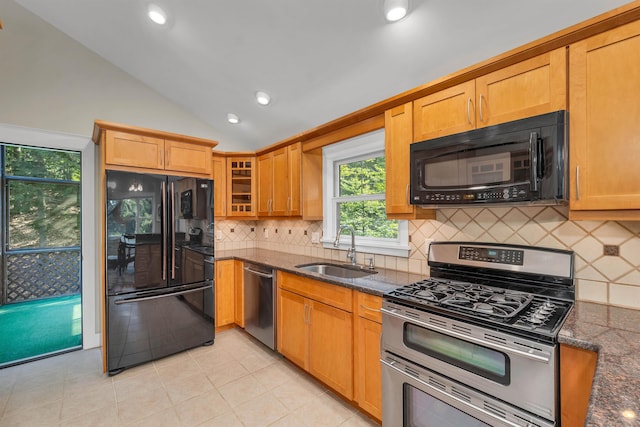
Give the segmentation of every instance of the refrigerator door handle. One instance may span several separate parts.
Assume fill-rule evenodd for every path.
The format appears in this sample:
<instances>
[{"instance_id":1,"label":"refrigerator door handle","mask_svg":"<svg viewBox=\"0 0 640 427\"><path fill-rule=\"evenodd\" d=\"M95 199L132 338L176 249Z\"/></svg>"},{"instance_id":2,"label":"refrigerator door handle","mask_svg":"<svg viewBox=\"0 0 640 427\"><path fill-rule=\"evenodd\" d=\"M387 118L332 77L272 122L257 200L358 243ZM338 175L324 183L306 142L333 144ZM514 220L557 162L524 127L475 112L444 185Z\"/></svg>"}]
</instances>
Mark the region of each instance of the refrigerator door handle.
<instances>
[{"instance_id":1,"label":"refrigerator door handle","mask_svg":"<svg viewBox=\"0 0 640 427\"><path fill-rule=\"evenodd\" d=\"M176 243L175 238L176 234L174 229L173 231L173 227L175 227L175 197L174 193L175 189L175 185L174 182L171 182L171 193L170 197L171 201L171 222L172 226L171 235L171 244L172 248L171 252L172 256L171 263L171 279L175 279L175 260L176 262L175 253Z\"/></svg>"},{"instance_id":2,"label":"refrigerator door handle","mask_svg":"<svg viewBox=\"0 0 640 427\"><path fill-rule=\"evenodd\" d=\"M166 292L148 296L140 297L136 297L123 299L113 302L117 305L135 303L143 301L156 299L160 298L176 296L184 294L202 291L209 289L211 289L211 284L201 287L174 292Z\"/></svg>"},{"instance_id":3,"label":"refrigerator door handle","mask_svg":"<svg viewBox=\"0 0 640 427\"><path fill-rule=\"evenodd\" d=\"M167 278L166 276L167 266L167 248L166 239L164 239L162 243L162 279L164 282ZM161 183L162 203L162 208L166 209L166 184L164 181ZM163 236L167 236L167 220L164 209L162 213L163 217L162 226L162 232Z\"/></svg>"}]
</instances>

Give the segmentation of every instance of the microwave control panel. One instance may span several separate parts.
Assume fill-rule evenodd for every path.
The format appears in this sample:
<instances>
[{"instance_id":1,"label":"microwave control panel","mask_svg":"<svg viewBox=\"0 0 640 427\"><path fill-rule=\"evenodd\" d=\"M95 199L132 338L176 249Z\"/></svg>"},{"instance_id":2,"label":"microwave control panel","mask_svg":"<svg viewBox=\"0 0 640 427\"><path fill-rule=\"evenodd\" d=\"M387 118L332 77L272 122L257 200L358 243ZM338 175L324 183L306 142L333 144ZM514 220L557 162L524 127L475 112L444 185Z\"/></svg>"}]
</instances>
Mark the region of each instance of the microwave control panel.
<instances>
[{"instance_id":1,"label":"microwave control panel","mask_svg":"<svg viewBox=\"0 0 640 427\"><path fill-rule=\"evenodd\" d=\"M529 184L523 184L503 187L494 187L481 189L455 190L450 191L442 190L438 191L436 190L422 191L420 195L413 195L412 202L416 204L456 204L479 203L513 202L534 200L531 195Z\"/></svg>"}]
</instances>

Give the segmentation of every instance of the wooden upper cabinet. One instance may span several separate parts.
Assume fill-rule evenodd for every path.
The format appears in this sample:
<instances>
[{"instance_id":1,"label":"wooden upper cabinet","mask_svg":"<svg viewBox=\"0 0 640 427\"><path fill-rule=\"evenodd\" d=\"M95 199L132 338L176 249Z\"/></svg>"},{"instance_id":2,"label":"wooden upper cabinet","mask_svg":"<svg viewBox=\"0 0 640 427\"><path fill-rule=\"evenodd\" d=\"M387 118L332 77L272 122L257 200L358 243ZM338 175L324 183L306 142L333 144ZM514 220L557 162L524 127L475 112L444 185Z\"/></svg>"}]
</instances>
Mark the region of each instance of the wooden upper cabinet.
<instances>
[{"instance_id":1,"label":"wooden upper cabinet","mask_svg":"<svg viewBox=\"0 0 640 427\"><path fill-rule=\"evenodd\" d=\"M385 157L386 179L386 213L388 218L401 219L434 218L434 211L417 208L409 203L410 179L410 145L413 139L412 115L413 107L411 102L405 104L386 111L385 116Z\"/></svg>"},{"instance_id":2,"label":"wooden upper cabinet","mask_svg":"<svg viewBox=\"0 0 640 427\"><path fill-rule=\"evenodd\" d=\"M182 142L169 140L165 140L165 169L173 171L186 171L206 175L211 175L212 171L212 164L210 160L211 147L207 146L198 145L186 142Z\"/></svg>"},{"instance_id":3,"label":"wooden upper cabinet","mask_svg":"<svg viewBox=\"0 0 640 427\"><path fill-rule=\"evenodd\" d=\"M103 167L116 169L148 172L167 171L187 175L210 178L212 172L211 149L217 145L216 141L114 123L97 120L94 124L93 141L101 146L102 152Z\"/></svg>"},{"instance_id":4,"label":"wooden upper cabinet","mask_svg":"<svg viewBox=\"0 0 640 427\"><path fill-rule=\"evenodd\" d=\"M638 174L640 163L640 79L640 22L638 21L581 41L570 46L570 186L570 219L640 219L640 181Z\"/></svg>"},{"instance_id":5,"label":"wooden upper cabinet","mask_svg":"<svg viewBox=\"0 0 640 427\"><path fill-rule=\"evenodd\" d=\"M416 142L448 135L559 110L567 109L567 49L563 47L501 69L477 78L426 96L414 101L414 130L413 141Z\"/></svg>"},{"instance_id":6,"label":"wooden upper cabinet","mask_svg":"<svg viewBox=\"0 0 640 427\"><path fill-rule=\"evenodd\" d=\"M300 189L301 199L302 219L307 220L323 220L323 193L322 170L322 148L312 150L301 153L301 191Z\"/></svg>"},{"instance_id":7,"label":"wooden upper cabinet","mask_svg":"<svg viewBox=\"0 0 640 427\"><path fill-rule=\"evenodd\" d=\"M409 168L409 147L413 140L412 129L412 103L410 102L385 112L385 156L386 178L386 214L411 214L415 208L409 202L410 173Z\"/></svg>"},{"instance_id":8,"label":"wooden upper cabinet","mask_svg":"<svg viewBox=\"0 0 640 427\"><path fill-rule=\"evenodd\" d=\"M258 216L300 216L300 202L301 176L300 172L301 156L301 143L296 143L261 155L257 157L258 181Z\"/></svg>"},{"instance_id":9,"label":"wooden upper cabinet","mask_svg":"<svg viewBox=\"0 0 640 427\"><path fill-rule=\"evenodd\" d=\"M488 74L476 79L476 127L482 127L542 114L567 108L567 49L563 47Z\"/></svg>"},{"instance_id":10,"label":"wooden upper cabinet","mask_svg":"<svg viewBox=\"0 0 640 427\"><path fill-rule=\"evenodd\" d=\"M154 169L164 169L164 154L165 140L148 136L113 131L106 133L105 148L105 164Z\"/></svg>"},{"instance_id":11,"label":"wooden upper cabinet","mask_svg":"<svg viewBox=\"0 0 640 427\"><path fill-rule=\"evenodd\" d=\"M258 215L263 216L270 215L271 211L273 179L273 153L268 153L258 157L257 160L258 181L257 186L257 205Z\"/></svg>"},{"instance_id":12,"label":"wooden upper cabinet","mask_svg":"<svg viewBox=\"0 0 640 427\"><path fill-rule=\"evenodd\" d=\"M416 142L470 130L475 128L475 81L472 80L446 89L424 97L414 101L413 108L413 134L412 142Z\"/></svg>"},{"instance_id":13,"label":"wooden upper cabinet","mask_svg":"<svg viewBox=\"0 0 640 427\"><path fill-rule=\"evenodd\" d=\"M301 197L301 182L302 148L301 143L296 143L288 146L288 166L287 168L289 176L288 182L289 190L289 196L287 208L290 216L299 216L302 214Z\"/></svg>"},{"instance_id":14,"label":"wooden upper cabinet","mask_svg":"<svg viewBox=\"0 0 640 427\"><path fill-rule=\"evenodd\" d=\"M214 217L223 217L227 215L226 204L227 204L226 195L226 186L227 178L226 173L226 158L215 154L212 159L212 169L214 185Z\"/></svg>"}]
</instances>

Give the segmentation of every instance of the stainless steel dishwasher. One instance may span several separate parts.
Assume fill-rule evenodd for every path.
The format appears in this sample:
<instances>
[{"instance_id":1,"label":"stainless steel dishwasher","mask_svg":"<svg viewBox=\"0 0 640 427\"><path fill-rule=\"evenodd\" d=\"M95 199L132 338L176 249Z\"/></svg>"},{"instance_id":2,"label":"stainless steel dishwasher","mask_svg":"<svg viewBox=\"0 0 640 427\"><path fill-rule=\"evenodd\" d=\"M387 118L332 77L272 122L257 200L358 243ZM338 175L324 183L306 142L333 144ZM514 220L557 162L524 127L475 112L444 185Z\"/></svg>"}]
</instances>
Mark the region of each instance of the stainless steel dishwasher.
<instances>
[{"instance_id":1,"label":"stainless steel dishwasher","mask_svg":"<svg viewBox=\"0 0 640 427\"><path fill-rule=\"evenodd\" d=\"M245 331L272 349L276 350L275 342L276 326L276 302L275 281L274 270L257 264L244 263L244 299Z\"/></svg>"}]
</instances>

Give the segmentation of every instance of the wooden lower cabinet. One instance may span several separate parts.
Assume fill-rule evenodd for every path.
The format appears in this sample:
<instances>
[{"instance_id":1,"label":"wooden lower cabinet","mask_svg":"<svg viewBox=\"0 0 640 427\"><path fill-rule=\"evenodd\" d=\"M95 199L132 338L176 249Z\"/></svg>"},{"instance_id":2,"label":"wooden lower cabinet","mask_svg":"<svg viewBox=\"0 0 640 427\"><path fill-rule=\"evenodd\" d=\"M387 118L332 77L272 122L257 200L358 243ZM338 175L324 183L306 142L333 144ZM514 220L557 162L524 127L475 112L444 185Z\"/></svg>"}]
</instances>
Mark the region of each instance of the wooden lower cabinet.
<instances>
[{"instance_id":1,"label":"wooden lower cabinet","mask_svg":"<svg viewBox=\"0 0 640 427\"><path fill-rule=\"evenodd\" d=\"M353 399L353 340L352 336L353 326L353 314L316 301L309 300L308 320L310 328L309 337L309 372L316 377L349 399Z\"/></svg>"},{"instance_id":2,"label":"wooden lower cabinet","mask_svg":"<svg viewBox=\"0 0 640 427\"><path fill-rule=\"evenodd\" d=\"M285 290L279 289L278 306L278 348L279 352L292 362L308 371L308 342L309 328L306 320L307 308L307 299L297 294Z\"/></svg>"},{"instance_id":3,"label":"wooden lower cabinet","mask_svg":"<svg viewBox=\"0 0 640 427\"><path fill-rule=\"evenodd\" d=\"M215 326L218 327L229 325L235 322L235 260L221 260L215 262Z\"/></svg>"},{"instance_id":4,"label":"wooden lower cabinet","mask_svg":"<svg viewBox=\"0 0 640 427\"><path fill-rule=\"evenodd\" d=\"M378 420L382 420L382 377L380 359L380 342L382 331L380 307L382 303L382 298L368 294L356 292L354 312L355 313L354 344L355 361L354 370L354 399L360 408Z\"/></svg>"},{"instance_id":5,"label":"wooden lower cabinet","mask_svg":"<svg viewBox=\"0 0 640 427\"><path fill-rule=\"evenodd\" d=\"M351 290L285 273L278 272L278 351L292 362L304 369L349 400L353 399L353 316L351 312L310 298L308 295L322 295L325 289L329 298L344 296L346 305L351 306ZM282 289L289 286L292 290Z\"/></svg>"},{"instance_id":6,"label":"wooden lower cabinet","mask_svg":"<svg viewBox=\"0 0 640 427\"><path fill-rule=\"evenodd\" d=\"M595 352L562 344L560 346L560 375L561 425L566 426L584 426L592 387L592 383L596 368L597 356Z\"/></svg>"},{"instance_id":7,"label":"wooden lower cabinet","mask_svg":"<svg viewBox=\"0 0 640 427\"><path fill-rule=\"evenodd\" d=\"M235 324L243 328L245 327L244 302L244 262L235 260L234 264L235 272L235 284L234 288L235 292Z\"/></svg>"}]
</instances>

